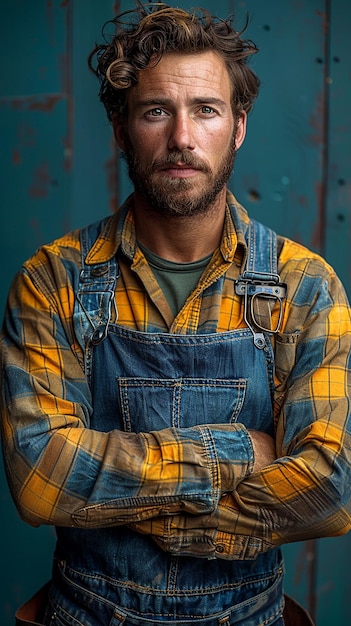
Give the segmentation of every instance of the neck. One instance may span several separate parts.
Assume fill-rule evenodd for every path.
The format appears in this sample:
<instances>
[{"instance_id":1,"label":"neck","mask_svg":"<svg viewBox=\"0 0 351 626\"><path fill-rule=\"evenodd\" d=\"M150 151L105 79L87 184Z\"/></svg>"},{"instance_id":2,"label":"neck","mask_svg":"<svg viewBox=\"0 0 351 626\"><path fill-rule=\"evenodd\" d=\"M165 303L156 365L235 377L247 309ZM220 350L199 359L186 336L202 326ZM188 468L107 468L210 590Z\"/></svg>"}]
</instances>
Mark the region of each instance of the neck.
<instances>
[{"instance_id":1,"label":"neck","mask_svg":"<svg viewBox=\"0 0 351 626\"><path fill-rule=\"evenodd\" d=\"M224 188L217 198L214 204L210 206L206 212L190 216L173 216L163 215L145 206L145 200L135 194L134 210L137 240L159 257L175 262L184 263L196 261L212 253L221 241L225 216L226 198L226 192Z\"/></svg>"}]
</instances>

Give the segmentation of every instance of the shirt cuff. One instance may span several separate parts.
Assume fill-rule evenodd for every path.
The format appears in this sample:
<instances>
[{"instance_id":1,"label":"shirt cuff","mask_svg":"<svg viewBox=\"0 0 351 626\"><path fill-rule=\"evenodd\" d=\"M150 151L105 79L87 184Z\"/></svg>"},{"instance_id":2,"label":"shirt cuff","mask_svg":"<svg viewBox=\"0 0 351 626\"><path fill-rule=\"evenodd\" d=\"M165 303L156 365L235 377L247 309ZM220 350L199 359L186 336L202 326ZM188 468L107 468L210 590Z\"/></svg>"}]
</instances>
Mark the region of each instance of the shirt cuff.
<instances>
[{"instance_id":1,"label":"shirt cuff","mask_svg":"<svg viewBox=\"0 0 351 626\"><path fill-rule=\"evenodd\" d=\"M214 491L219 490L219 498L225 493L234 491L240 482L253 472L254 462L254 452L251 439L245 426L241 424L222 425L208 425L199 427L202 433L203 441L209 460L213 464L214 470ZM218 475L214 468L219 468ZM217 478L219 482L218 486L215 483Z\"/></svg>"}]
</instances>

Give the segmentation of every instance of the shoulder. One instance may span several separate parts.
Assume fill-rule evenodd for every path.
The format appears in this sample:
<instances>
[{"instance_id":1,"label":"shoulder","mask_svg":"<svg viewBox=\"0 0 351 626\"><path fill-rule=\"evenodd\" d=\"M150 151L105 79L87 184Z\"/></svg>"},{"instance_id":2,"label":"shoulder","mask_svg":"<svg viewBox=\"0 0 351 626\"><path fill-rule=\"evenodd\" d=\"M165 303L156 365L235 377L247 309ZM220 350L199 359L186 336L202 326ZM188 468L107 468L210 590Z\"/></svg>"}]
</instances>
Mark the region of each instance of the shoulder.
<instances>
[{"instance_id":1,"label":"shoulder","mask_svg":"<svg viewBox=\"0 0 351 626\"><path fill-rule=\"evenodd\" d=\"M278 261L278 271L281 281L287 285L287 298L285 310L294 321L295 324L298 320L302 323L304 319L322 313L328 316L331 311L338 311L338 316L350 317L350 311L347 296L344 288L334 269L323 257L304 246L287 238L278 237L278 247L280 251Z\"/></svg>"},{"instance_id":2,"label":"shoulder","mask_svg":"<svg viewBox=\"0 0 351 626\"><path fill-rule=\"evenodd\" d=\"M89 237L90 241L95 244L101 237L101 248L106 240L106 232L110 233L113 229L112 225L116 218L116 215L111 215L84 227L73 230L48 243L41 245L31 257L24 262L23 268L30 272L35 271L37 268L47 264L55 265L55 263L62 263L67 266L71 263L81 267L82 242L82 235Z\"/></svg>"},{"instance_id":3,"label":"shoulder","mask_svg":"<svg viewBox=\"0 0 351 626\"><path fill-rule=\"evenodd\" d=\"M56 296L71 287L74 291L78 284L80 271L82 266L82 255L81 236L83 232L90 231L95 241L101 237L104 242L102 232L114 221L114 216L110 216L82 229L75 229L46 244L39 247L33 255L24 262L14 281L14 286L24 283L33 285L35 289L51 300Z\"/></svg>"},{"instance_id":4,"label":"shoulder","mask_svg":"<svg viewBox=\"0 0 351 626\"><path fill-rule=\"evenodd\" d=\"M278 236L278 271L282 282L290 283L294 281L304 282L313 281L315 285L320 284L328 280L336 278L335 272L331 265L319 254L300 244L286 237Z\"/></svg>"}]
</instances>

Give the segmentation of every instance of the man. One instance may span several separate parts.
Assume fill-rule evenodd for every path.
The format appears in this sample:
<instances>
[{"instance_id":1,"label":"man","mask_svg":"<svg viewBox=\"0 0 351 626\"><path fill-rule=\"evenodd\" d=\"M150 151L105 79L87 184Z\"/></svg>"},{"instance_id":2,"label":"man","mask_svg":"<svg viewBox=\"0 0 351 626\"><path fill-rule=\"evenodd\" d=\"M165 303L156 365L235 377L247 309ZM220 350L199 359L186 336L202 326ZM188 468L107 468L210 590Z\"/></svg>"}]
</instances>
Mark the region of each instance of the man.
<instances>
[{"instance_id":1,"label":"man","mask_svg":"<svg viewBox=\"0 0 351 626\"><path fill-rule=\"evenodd\" d=\"M287 542L346 533L350 528L351 463L347 366L350 361L350 311L344 291L333 270L317 255L254 222L226 188L236 152L244 141L247 115L258 92L258 80L246 63L257 48L234 31L229 22L152 3L115 19L116 34L112 41L95 49L90 61L101 81L101 97L112 123L117 143L124 152L135 191L115 215L43 247L23 266L10 291L2 338L3 389L2 412L4 451L10 485L21 516L32 525L53 524L57 527L57 547L43 624L126 625L158 624L239 625L284 624L283 563L279 546Z\"/></svg>"}]
</instances>

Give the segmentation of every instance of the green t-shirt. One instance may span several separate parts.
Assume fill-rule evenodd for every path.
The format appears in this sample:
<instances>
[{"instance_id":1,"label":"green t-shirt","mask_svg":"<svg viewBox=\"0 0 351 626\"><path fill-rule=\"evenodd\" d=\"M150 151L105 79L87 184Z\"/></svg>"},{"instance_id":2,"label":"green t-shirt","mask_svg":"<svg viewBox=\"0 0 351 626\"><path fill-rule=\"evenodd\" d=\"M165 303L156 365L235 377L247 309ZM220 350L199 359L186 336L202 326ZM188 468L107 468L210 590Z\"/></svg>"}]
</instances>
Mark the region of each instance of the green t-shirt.
<instances>
[{"instance_id":1,"label":"green t-shirt","mask_svg":"<svg viewBox=\"0 0 351 626\"><path fill-rule=\"evenodd\" d=\"M212 254L209 255L197 261L188 263L179 263L166 260L156 255L144 246L138 243L153 272L157 281L165 296L174 315L176 316L183 306L187 298L194 289L197 284L200 277L208 264Z\"/></svg>"}]
</instances>

